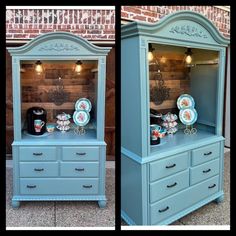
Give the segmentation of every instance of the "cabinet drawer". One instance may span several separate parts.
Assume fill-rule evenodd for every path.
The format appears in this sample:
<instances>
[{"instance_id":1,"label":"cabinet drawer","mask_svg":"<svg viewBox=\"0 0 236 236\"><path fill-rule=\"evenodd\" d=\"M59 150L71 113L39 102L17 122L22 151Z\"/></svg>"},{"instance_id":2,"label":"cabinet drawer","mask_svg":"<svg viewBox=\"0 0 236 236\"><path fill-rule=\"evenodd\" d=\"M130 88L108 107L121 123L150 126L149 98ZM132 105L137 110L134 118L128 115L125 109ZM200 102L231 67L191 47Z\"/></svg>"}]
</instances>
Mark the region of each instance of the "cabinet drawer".
<instances>
[{"instance_id":1,"label":"cabinet drawer","mask_svg":"<svg viewBox=\"0 0 236 236\"><path fill-rule=\"evenodd\" d=\"M20 193L30 195L39 194L43 195L44 194L60 194L64 195L77 194L97 194L98 192L98 184L99 180L96 178L86 179L70 178L66 179L60 178L34 179L30 178L23 178L25 179L20 179Z\"/></svg>"},{"instance_id":2,"label":"cabinet drawer","mask_svg":"<svg viewBox=\"0 0 236 236\"><path fill-rule=\"evenodd\" d=\"M189 161L189 156L188 152L184 152L161 160L150 163L150 181L154 181L156 180L170 175L183 170L187 168L188 166Z\"/></svg>"},{"instance_id":3,"label":"cabinet drawer","mask_svg":"<svg viewBox=\"0 0 236 236\"><path fill-rule=\"evenodd\" d=\"M192 151L192 165L194 166L208 161L218 157L220 156L220 143L217 143L213 144L196 149Z\"/></svg>"},{"instance_id":4,"label":"cabinet drawer","mask_svg":"<svg viewBox=\"0 0 236 236\"><path fill-rule=\"evenodd\" d=\"M48 162L44 163L38 162L29 163L23 162L21 163L20 164L20 177L57 177L58 175L58 163L54 162Z\"/></svg>"},{"instance_id":5,"label":"cabinet drawer","mask_svg":"<svg viewBox=\"0 0 236 236\"><path fill-rule=\"evenodd\" d=\"M99 160L99 147L63 147L62 150L62 160L67 161L94 161Z\"/></svg>"},{"instance_id":6,"label":"cabinet drawer","mask_svg":"<svg viewBox=\"0 0 236 236\"><path fill-rule=\"evenodd\" d=\"M219 180L219 176L216 176L196 185L171 196L165 199L151 205L150 206L150 210L151 224L157 224L162 221L169 217L174 215L200 201L217 192L219 188L218 184Z\"/></svg>"},{"instance_id":7,"label":"cabinet drawer","mask_svg":"<svg viewBox=\"0 0 236 236\"><path fill-rule=\"evenodd\" d=\"M97 162L75 162L71 163L61 163L60 170L61 168L61 176L68 177L98 177L99 173L99 163Z\"/></svg>"},{"instance_id":8,"label":"cabinet drawer","mask_svg":"<svg viewBox=\"0 0 236 236\"><path fill-rule=\"evenodd\" d=\"M19 157L20 161L41 161L39 160L47 161L56 160L56 147L44 147L36 146L34 147L20 147L19 150Z\"/></svg>"},{"instance_id":9,"label":"cabinet drawer","mask_svg":"<svg viewBox=\"0 0 236 236\"><path fill-rule=\"evenodd\" d=\"M175 193L188 187L189 185L189 170L186 170L179 173L163 179L150 184L150 202L152 203L161 199L165 197Z\"/></svg>"},{"instance_id":10,"label":"cabinet drawer","mask_svg":"<svg viewBox=\"0 0 236 236\"><path fill-rule=\"evenodd\" d=\"M219 173L219 158L215 159L217 160L213 160L209 162L199 165L195 167L190 168L190 184L192 185L204 180L215 175Z\"/></svg>"}]
</instances>

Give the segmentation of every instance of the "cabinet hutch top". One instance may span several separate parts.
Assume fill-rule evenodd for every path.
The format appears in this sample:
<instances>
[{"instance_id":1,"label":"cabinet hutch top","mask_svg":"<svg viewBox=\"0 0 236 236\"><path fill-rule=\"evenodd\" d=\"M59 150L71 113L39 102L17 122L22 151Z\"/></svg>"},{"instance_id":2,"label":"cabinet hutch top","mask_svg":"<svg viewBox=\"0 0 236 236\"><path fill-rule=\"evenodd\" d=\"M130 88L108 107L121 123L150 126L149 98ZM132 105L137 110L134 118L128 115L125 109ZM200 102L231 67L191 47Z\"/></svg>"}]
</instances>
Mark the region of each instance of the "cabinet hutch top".
<instances>
[{"instance_id":1,"label":"cabinet hutch top","mask_svg":"<svg viewBox=\"0 0 236 236\"><path fill-rule=\"evenodd\" d=\"M163 38L163 40L168 39L173 39L176 41L184 41L187 43L189 42L197 44L203 44L215 46L227 46L230 42L230 40L220 34L218 30L207 18L200 14L195 12L189 11L178 11L178 12L168 15L162 18L159 22L155 23L133 22L123 26L121 30L122 35L122 39L130 37L140 36L153 37Z\"/></svg>"},{"instance_id":2,"label":"cabinet hutch top","mask_svg":"<svg viewBox=\"0 0 236 236\"><path fill-rule=\"evenodd\" d=\"M49 32L51 33L46 33L37 37L25 45L18 47L9 47L7 48L11 55L12 56L52 56L106 56L111 48L109 47L100 47L96 46L79 36L77 36L71 33L65 32Z\"/></svg>"}]
</instances>

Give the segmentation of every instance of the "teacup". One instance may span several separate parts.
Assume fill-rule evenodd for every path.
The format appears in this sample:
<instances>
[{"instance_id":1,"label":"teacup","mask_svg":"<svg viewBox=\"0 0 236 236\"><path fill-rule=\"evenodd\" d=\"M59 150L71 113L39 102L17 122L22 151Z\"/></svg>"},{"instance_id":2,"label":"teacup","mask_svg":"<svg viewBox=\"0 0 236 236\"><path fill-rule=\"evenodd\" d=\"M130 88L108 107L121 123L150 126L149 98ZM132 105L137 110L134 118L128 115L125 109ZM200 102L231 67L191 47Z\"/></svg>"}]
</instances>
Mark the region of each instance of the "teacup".
<instances>
[{"instance_id":1,"label":"teacup","mask_svg":"<svg viewBox=\"0 0 236 236\"><path fill-rule=\"evenodd\" d=\"M45 122L39 119L35 120L34 119L34 124L35 132L39 133L39 131L40 133L42 128L45 124Z\"/></svg>"},{"instance_id":2,"label":"teacup","mask_svg":"<svg viewBox=\"0 0 236 236\"><path fill-rule=\"evenodd\" d=\"M49 133L53 132L55 128L55 124L47 124L46 126L47 130Z\"/></svg>"}]
</instances>

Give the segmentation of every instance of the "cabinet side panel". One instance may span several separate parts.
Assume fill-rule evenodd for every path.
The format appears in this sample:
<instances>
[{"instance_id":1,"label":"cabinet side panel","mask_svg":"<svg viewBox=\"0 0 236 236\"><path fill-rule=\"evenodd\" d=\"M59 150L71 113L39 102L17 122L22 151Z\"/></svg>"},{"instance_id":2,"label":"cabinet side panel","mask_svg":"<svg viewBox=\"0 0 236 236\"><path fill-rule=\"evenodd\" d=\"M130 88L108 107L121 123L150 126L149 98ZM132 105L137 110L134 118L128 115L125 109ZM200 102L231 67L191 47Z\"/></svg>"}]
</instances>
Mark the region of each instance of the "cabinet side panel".
<instances>
[{"instance_id":1,"label":"cabinet side panel","mask_svg":"<svg viewBox=\"0 0 236 236\"><path fill-rule=\"evenodd\" d=\"M196 109L198 113L198 122L206 125L215 126L216 124L216 94L218 75L218 65L199 65L198 67L194 68L192 68L191 73L191 95L194 97L196 105ZM201 91L200 95L199 91Z\"/></svg>"},{"instance_id":2,"label":"cabinet side panel","mask_svg":"<svg viewBox=\"0 0 236 236\"><path fill-rule=\"evenodd\" d=\"M137 225L141 225L144 223L142 219L143 218L142 205L143 207L142 198L142 176L141 165L129 158L124 155L122 155L121 162L121 209L133 222Z\"/></svg>"},{"instance_id":3,"label":"cabinet side panel","mask_svg":"<svg viewBox=\"0 0 236 236\"><path fill-rule=\"evenodd\" d=\"M142 152L141 133L141 111L141 99L146 99L141 97L140 81L139 52L139 41L137 36L133 38L129 38L122 40L121 45L121 143L123 147L136 154L140 156Z\"/></svg>"}]
</instances>

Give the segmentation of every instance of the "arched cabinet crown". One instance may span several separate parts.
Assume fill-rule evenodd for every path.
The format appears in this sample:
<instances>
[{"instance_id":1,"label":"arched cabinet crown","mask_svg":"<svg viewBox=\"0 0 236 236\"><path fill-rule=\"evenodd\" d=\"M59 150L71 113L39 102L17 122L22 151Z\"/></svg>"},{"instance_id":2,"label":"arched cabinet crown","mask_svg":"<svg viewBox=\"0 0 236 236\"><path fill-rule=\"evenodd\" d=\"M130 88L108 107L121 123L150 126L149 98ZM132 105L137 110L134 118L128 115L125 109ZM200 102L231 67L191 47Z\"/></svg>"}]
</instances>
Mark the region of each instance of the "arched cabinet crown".
<instances>
[{"instance_id":1,"label":"arched cabinet crown","mask_svg":"<svg viewBox=\"0 0 236 236\"><path fill-rule=\"evenodd\" d=\"M79 36L74 35L70 33L64 32L51 32L39 36L34 39L27 44L20 47L14 48L8 48L8 50L12 56L90 56L94 55L99 56L103 56L107 55L111 48L109 47L100 47L96 46Z\"/></svg>"},{"instance_id":2,"label":"arched cabinet crown","mask_svg":"<svg viewBox=\"0 0 236 236\"><path fill-rule=\"evenodd\" d=\"M122 38L132 37L136 35L142 36L157 37L160 39L171 39L177 41L192 42L192 43L213 45L218 46L226 46L229 44L229 40L220 34L216 27L207 18L200 14L195 12L189 11L180 11L164 17L155 24L140 22L134 22L130 24L122 26Z\"/></svg>"}]
</instances>

